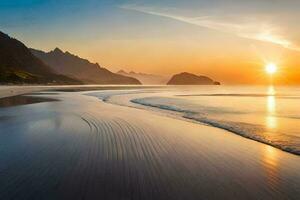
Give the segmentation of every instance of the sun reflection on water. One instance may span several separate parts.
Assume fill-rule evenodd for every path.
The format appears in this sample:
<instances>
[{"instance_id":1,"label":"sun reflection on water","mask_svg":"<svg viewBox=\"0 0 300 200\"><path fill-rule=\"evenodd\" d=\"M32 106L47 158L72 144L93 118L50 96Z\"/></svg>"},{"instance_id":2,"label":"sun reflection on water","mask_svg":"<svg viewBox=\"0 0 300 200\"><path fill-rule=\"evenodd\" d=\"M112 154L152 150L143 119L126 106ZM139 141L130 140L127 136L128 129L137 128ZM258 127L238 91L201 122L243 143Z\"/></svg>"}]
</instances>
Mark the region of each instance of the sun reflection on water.
<instances>
[{"instance_id":1,"label":"sun reflection on water","mask_svg":"<svg viewBox=\"0 0 300 200\"><path fill-rule=\"evenodd\" d=\"M267 110L269 115L277 113L276 112L276 101L275 96L268 96L267 99Z\"/></svg>"},{"instance_id":2,"label":"sun reflection on water","mask_svg":"<svg viewBox=\"0 0 300 200\"><path fill-rule=\"evenodd\" d=\"M270 130L275 129L277 126L277 119L275 115L276 113L276 103L275 90L273 86L270 86L268 89L268 93L266 105L267 110L266 121L266 127Z\"/></svg>"},{"instance_id":3,"label":"sun reflection on water","mask_svg":"<svg viewBox=\"0 0 300 200\"><path fill-rule=\"evenodd\" d=\"M275 90L274 86L269 86L267 94L271 96L271 95L274 96L275 94Z\"/></svg>"}]
</instances>

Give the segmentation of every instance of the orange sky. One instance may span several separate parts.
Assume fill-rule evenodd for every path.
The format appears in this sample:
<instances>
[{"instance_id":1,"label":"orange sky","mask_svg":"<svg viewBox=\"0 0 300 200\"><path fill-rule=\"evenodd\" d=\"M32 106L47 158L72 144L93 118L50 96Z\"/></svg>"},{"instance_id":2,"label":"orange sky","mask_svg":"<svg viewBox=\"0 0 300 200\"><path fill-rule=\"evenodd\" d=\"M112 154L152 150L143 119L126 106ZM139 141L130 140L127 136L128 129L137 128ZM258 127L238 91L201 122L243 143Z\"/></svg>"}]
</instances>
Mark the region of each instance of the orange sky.
<instances>
[{"instance_id":1,"label":"orange sky","mask_svg":"<svg viewBox=\"0 0 300 200\"><path fill-rule=\"evenodd\" d=\"M177 1L143 1L134 4L130 1L110 1L102 0L72 1L62 0L59 5L50 0L29 2L24 0L20 0L20 5L12 4L9 0L4 0L4 4L0 3L0 26L1 30L23 41L27 46L42 50L49 51L57 47L99 64L113 71L123 70L157 74L170 75L184 71L209 76L223 83L234 84L266 84L270 80L263 68L268 62L277 63L279 70L275 77L277 83L286 84L300 84L300 29L298 20L300 16L298 9L300 5L300 1L288 0L256 0L248 1L234 0L228 1L224 0L208 1L201 0Z\"/></svg>"},{"instance_id":2,"label":"orange sky","mask_svg":"<svg viewBox=\"0 0 300 200\"><path fill-rule=\"evenodd\" d=\"M105 66L114 71L121 69L129 71L133 71L169 75L185 71L207 75L217 80L230 84L267 84L269 80L264 68L266 64L271 62L277 64L279 69L275 77L278 83L285 84L291 84L300 83L300 70L298 70L300 53L296 51L288 49L272 44L244 39L230 38L217 38L214 42L206 41L202 38L194 39L196 38L172 38L168 40L153 39L126 41L128 40L110 41L100 41L101 47L96 46L93 50L88 45L86 50L82 47L78 48L78 54L82 55L100 63Z\"/></svg>"}]
</instances>

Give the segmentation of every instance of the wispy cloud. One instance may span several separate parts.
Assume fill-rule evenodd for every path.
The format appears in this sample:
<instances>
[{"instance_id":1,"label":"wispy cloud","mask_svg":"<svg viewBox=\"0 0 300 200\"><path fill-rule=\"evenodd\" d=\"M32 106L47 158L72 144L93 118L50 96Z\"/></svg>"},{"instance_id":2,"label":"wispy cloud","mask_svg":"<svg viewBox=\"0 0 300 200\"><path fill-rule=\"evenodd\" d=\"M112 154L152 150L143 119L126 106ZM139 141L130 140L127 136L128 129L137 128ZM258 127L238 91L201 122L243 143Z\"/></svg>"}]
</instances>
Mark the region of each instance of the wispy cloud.
<instances>
[{"instance_id":1,"label":"wispy cloud","mask_svg":"<svg viewBox=\"0 0 300 200\"><path fill-rule=\"evenodd\" d=\"M280 29L273 24L260 22L256 21L245 21L237 23L229 22L226 20L221 20L214 16L205 15L197 17L189 17L163 12L157 11L156 9L149 7L145 7L133 5L124 5L119 7L127 10L131 10L147 14L164 17L187 23L206 28L228 33L233 34L239 37L244 38L251 39L259 41L267 42L282 46L282 47L293 50L300 51L300 47L292 43L291 41L280 34Z\"/></svg>"}]
</instances>

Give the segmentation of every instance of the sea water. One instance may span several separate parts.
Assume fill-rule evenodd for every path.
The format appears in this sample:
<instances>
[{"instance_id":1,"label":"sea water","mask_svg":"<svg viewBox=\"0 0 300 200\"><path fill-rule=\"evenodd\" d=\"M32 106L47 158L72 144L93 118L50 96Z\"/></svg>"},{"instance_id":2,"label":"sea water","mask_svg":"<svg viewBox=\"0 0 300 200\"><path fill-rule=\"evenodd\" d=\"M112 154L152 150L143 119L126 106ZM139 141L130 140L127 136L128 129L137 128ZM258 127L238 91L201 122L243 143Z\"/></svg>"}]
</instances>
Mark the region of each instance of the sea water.
<instances>
[{"instance_id":1,"label":"sea water","mask_svg":"<svg viewBox=\"0 0 300 200\"><path fill-rule=\"evenodd\" d=\"M262 142L292 153L300 155L300 87L281 87L271 86L265 87L259 86L255 87L235 86L185 86L183 87L171 87L170 90L159 93L158 91L146 97L130 99L133 103L147 107L155 108L160 111L171 111L180 114L184 119L188 119L208 125L227 130L231 132L257 141Z\"/></svg>"}]
</instances>

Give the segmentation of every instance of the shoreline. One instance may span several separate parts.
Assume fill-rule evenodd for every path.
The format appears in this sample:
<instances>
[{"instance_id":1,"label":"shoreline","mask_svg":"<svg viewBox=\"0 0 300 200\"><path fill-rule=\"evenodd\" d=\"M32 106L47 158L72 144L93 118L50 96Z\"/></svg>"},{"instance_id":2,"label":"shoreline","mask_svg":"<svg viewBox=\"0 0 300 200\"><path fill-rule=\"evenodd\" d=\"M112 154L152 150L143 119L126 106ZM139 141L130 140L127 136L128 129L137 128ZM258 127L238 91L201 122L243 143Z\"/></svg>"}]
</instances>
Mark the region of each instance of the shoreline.
<instances>
[{"instance_id":1,"label":"shoreline","mask_svg":"<svg viewBox=\"0 0 300 200\"><path fill-rule=\"evenodd\" d=\"M151 112L160 116L168 116L168 117L185 121L196 124L208 126L224 130L229 133L234 134L243 138L267 145L269 145L282 151L298 156L300 156L299 150L292 148L288 146L282 146L276 143L273 143L262 138L258 138L255 134L252 135L246 132L246 130L241 130L231 124L225 124L216 120L205 118L201 118L196 115L198 113L192 113L191 111L187 110L170 107L164 107L164 105L147 103L140 101L149 96L147 94L142 96L142 93L135 94L126 94L124 95L122 94L114 96L114 94L105 101L109 103L122 106L135 108L145 110ZM156 95L149 95L150 98ZM97 96L96 94L92 96Z\"/></svg>"},{"instance_id":2,"label":"shoreline","mask_svg":"<svg viewBox=\"0 0 300 200\"><path fill-rule=\"evenodd\" d=\"M299 156L300 156L300 151L294 150L288 147L283 147L279 145L274 144L269 141L261 139L259 139L254 135L252 136L242 131L239 131L235 128L231 126L227 125L222 125L216 121L211 120L207 119L200 119L196 117L194 117L192 113L188 113L184 110L173 110L168 108L164 108L157 106L139 102L134 99L130 101L135 104L141 105L146 107L145 109L150 107L153 108L163 111L169 111L165 113L175 113L170 117L175 116L180 116L179 119L181 119L192 123L205 125L224 130L242 137L246 139L248 139L274 147L282 151L293 154ZM178 119L178 117L174 118Z\"/></svg>"}]
</instances>

